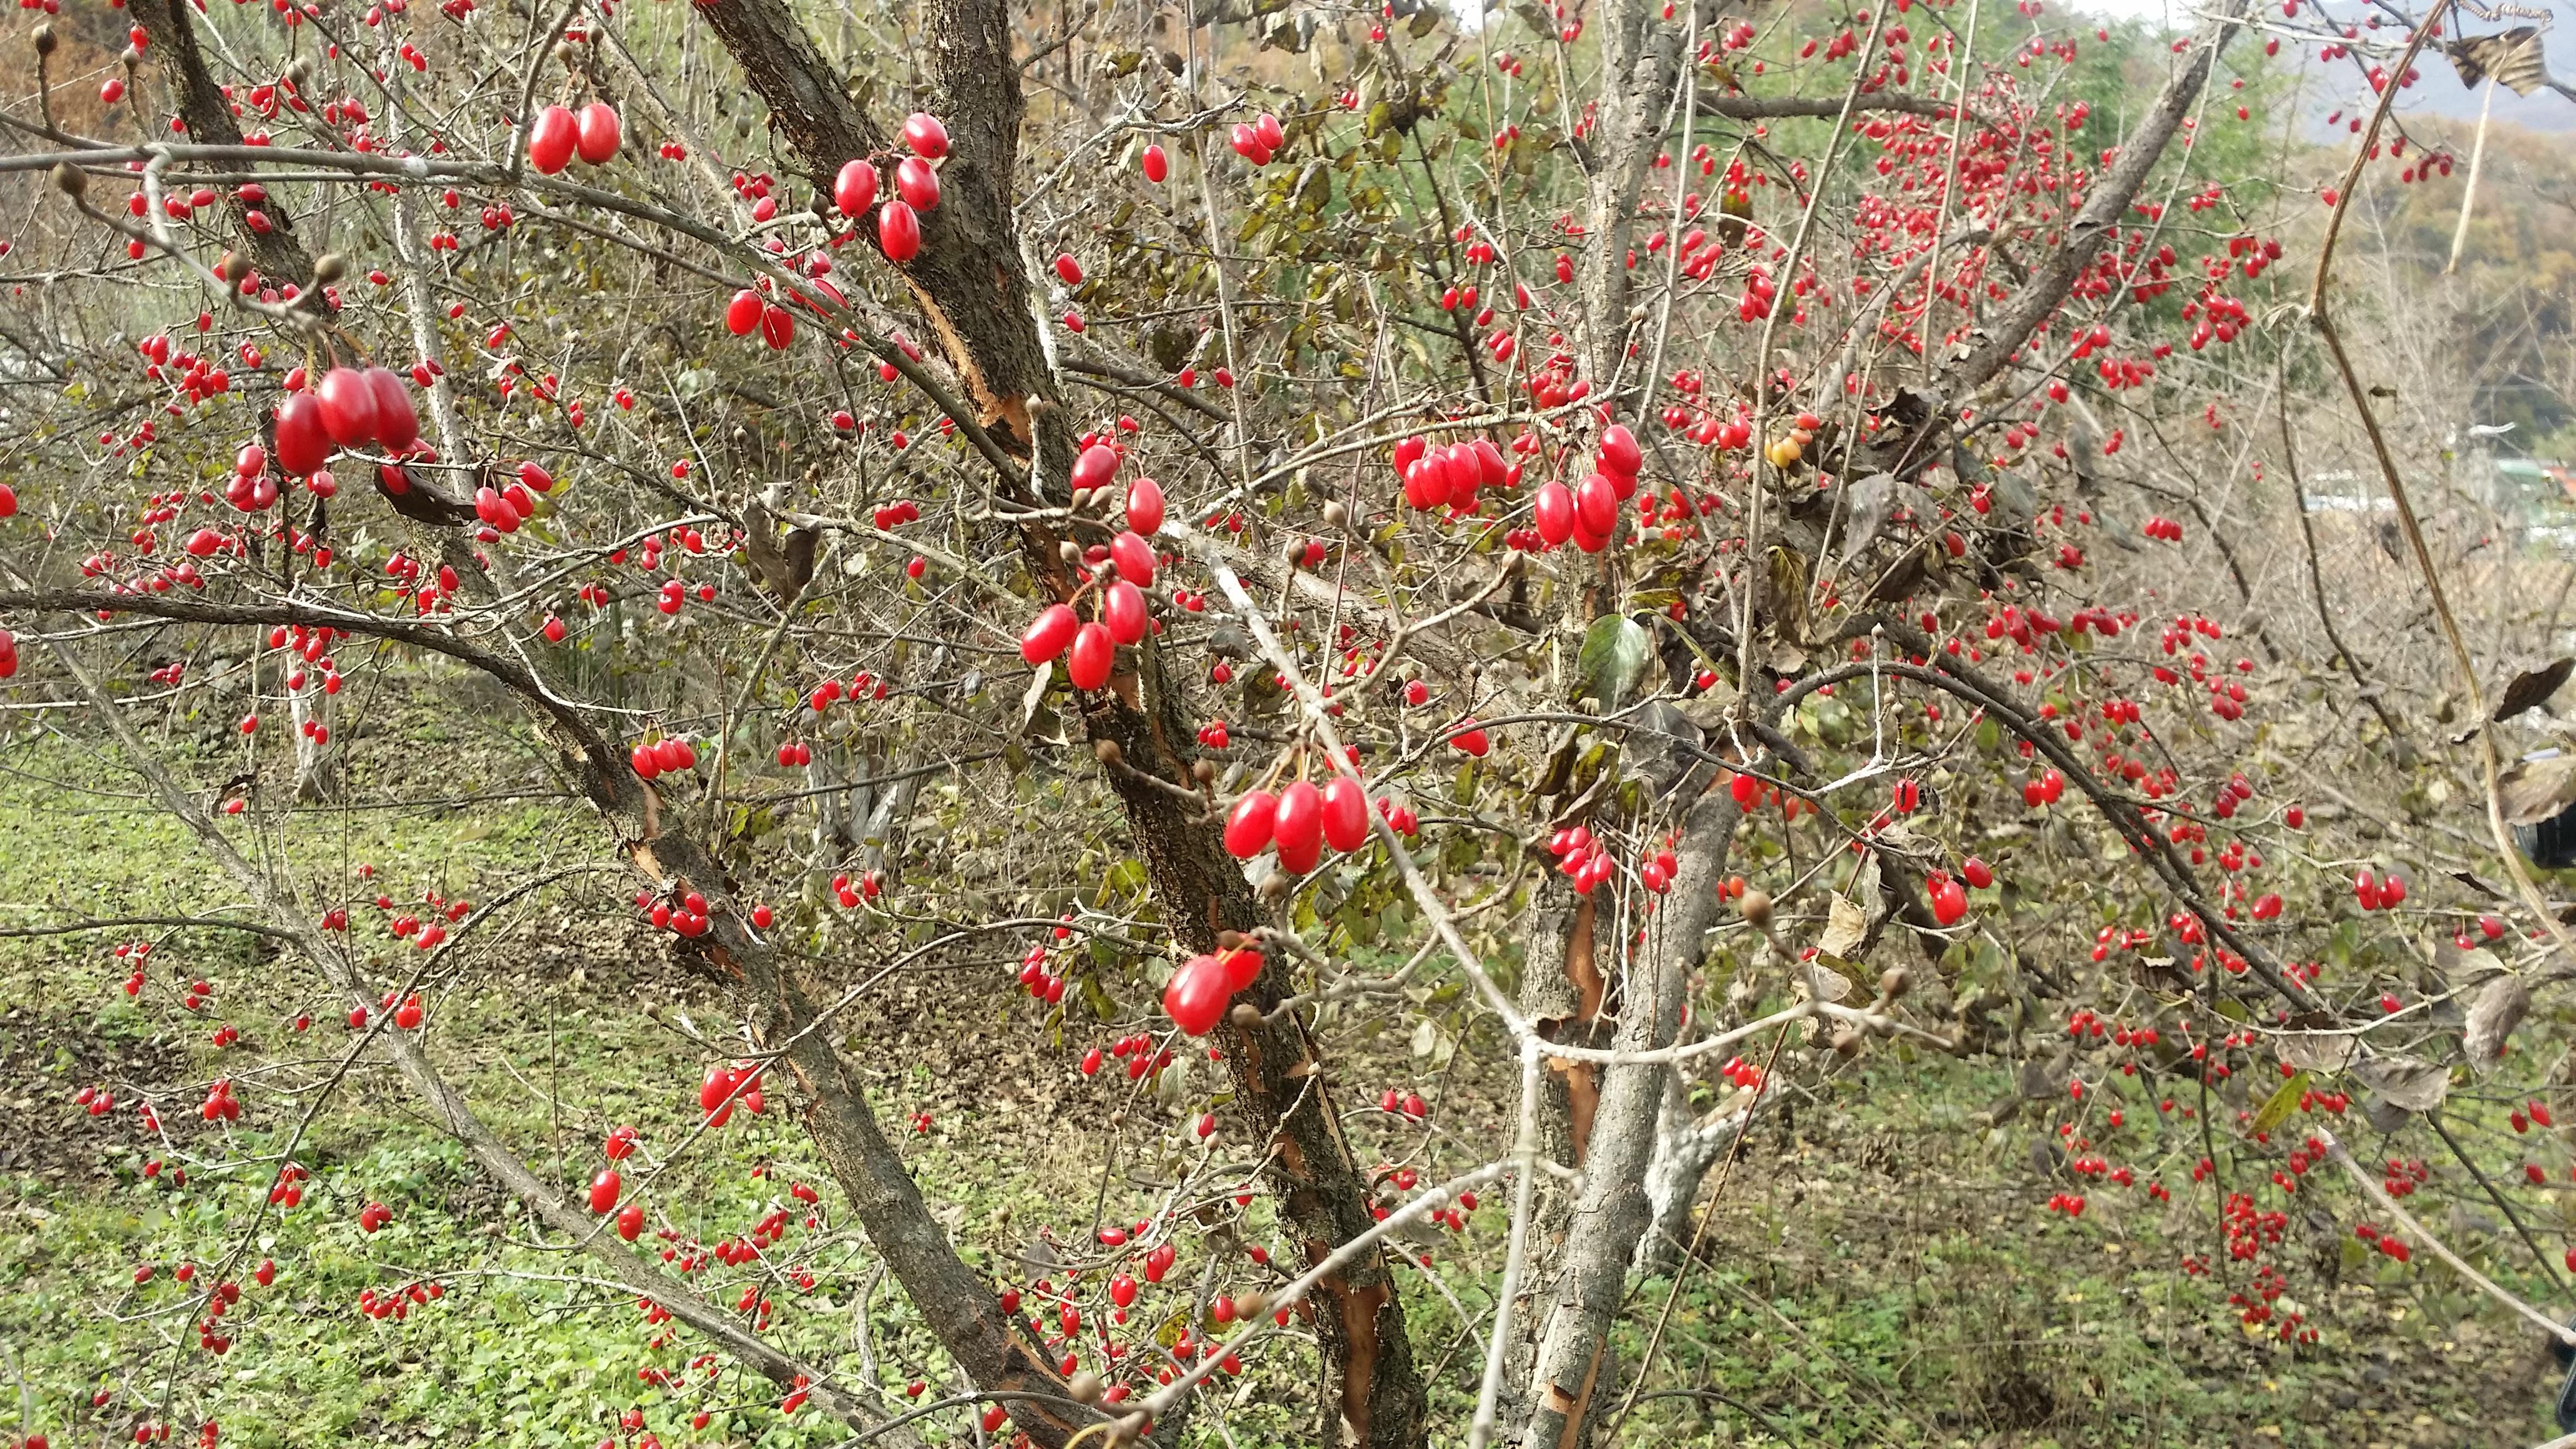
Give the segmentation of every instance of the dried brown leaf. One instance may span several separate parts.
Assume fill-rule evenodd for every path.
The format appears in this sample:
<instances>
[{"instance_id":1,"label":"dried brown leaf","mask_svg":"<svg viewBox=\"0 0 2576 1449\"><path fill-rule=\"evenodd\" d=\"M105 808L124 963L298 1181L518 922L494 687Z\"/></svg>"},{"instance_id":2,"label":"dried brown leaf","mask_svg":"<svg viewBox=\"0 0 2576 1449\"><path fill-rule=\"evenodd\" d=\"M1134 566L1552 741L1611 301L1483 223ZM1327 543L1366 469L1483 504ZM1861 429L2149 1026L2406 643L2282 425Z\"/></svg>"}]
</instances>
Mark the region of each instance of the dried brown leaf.
<instances>
[{"instance_id":1,"label":"dried brown leaf","mask_svg":"<svg viewBox=\"0 0 2576 1449\"><path fill-rule=\"evenodd\" d=\"M1841 896L1833 896L1829 902L1830 919L1817 944L1825 954L1848 959L1853 951L1867 936L1867 916L1861 908Z\"/></svg>"},{"instance_id":2,"label":"dried brown leaf","mask_svg":"<svg viewBox=\"0 0 2576 1449\"><path fill-rule=\"evenodd\" d=\"M2490 717L2493 722L2503 722L2544 704L2569 678L2571 671L2576 671L2576 657L2560 657L2538 668L2518 673L2506 686Z\"/></svg>"},{"instance_id":3,"label":"dried brown leaf","mask_svg":"<svg viewBox=\"0 0 2576 1449\"><path fill-rule=\"evenodd\" d=\"M2436 940L2433 951L2435 966L2451 986L2463 987L2505 974L2506 968L2494 952L2484 947L2463 948L2450 939Z\"/></svg>"},{"instance_id":4,"label":"dried brown leaf","mask_svg":"<svg viewBox=\"0 0 2576 1449\"><path fill-rule=\"evenodd\" d=\"M2360 1061L2350 1068L2351 1074L2373 1090L2391 1106L2410 1112L2426 1112L2439 1106L2449 1091L2449 1068L2399 1054Z\"/></svg>"},{"instance_id":5,"label":"dried brown leaf","mask_svg":"<svg viewBox=\"0 0 2576 1449\"><path fill-rule=\"evenodd\" d=\"M2530 993L2518 978L2505 974L2490 981L2479 994L2468 1013L2463 1038L2464 1051L2471 1066L2482 1079L2490 1075L2501 1060L2507 1041L2530 1007Z\"/></svg>"},{"instance_id":6,"label":"dried brown leaf","mask_svg":"<svg viewBox=\"0 0 2576 1449\"><path fill-rule=\"evenodd\" d=\"M2521 761L2508 768L2498 779L2498 800L2507 825L2535 825L2560 813L2576 800L2576 756L2560 755L2542 759Z\"/></svg>"},{"instance_id":7,"label":"dried brown leaf","mask_svg":"<svg viewBox=\"0 0 2576 1449\"><path fill-rule=\"evenodd\" d=\"M2352 1061L2358 1046L2357 1039L2349 1034L2319 1031L2295 1031L2283 1033L2274 1039L2274 1045L2282 1060L2303 1071L2324 1073L2340 1071Z\"/></svg>"}]
</instances>

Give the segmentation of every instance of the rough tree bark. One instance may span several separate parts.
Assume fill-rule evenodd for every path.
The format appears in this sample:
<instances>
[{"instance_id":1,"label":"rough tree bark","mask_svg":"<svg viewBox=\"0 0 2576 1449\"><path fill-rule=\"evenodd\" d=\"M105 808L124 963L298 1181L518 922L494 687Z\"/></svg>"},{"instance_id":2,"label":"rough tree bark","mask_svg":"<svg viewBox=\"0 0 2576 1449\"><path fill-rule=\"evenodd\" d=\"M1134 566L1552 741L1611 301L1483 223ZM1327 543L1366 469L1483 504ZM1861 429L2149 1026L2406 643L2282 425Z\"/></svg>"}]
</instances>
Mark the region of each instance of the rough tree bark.
<instances>
[{"instance_id":1,"label":"rough tree bark","mask_svg":"<svg viewBox=\"0 0 2576 1449\"><path fill-rule=\"evenodd\" d=\"M1583 247L1576 261L1583 361L1595 389L1610 389L1619 376L1631 334L1628 256L1640 197L1671 116L1681 61L1682 33L1676 24L1659 22L1660 7L1638 0L1607 0L1596 16L1601 38L1602 74L1595 117L1598 140L1589 153Z\"/></svg>"},{"instance_id":2,"label":"rough tree bark","mask_svg":"<svg viewBox=\"0 0 2576 1449\"><path fill-rule=\"evenodd\" d=\"M172 99L191 139L201 144L240 146L245 141L228 99L207 68L185 0L136 0L135 11L157 44L146 54L154 58L167 54L167 77L176 94ZM264 209L269 228L264 232L248 225L247 214L253 207L234 190L228 194L224 210L264 286L293 285L309 289L298 301L312 307L328 307L320 288L313 287L313 259L283 207Z\"/></svg>"},{"instance_id":3,"label":"rough tree bark","mask_svg":"<svg viewBox=\"0 0 2576 1449\"><path fill-rule=\"evenodd\" d=\"M922 249L898 269L982 423L1030 472L1000 482L1024 506L1066 500L1072 447L1014 232L1013 187L1024 104L1004 6L997 0L931 0L924 19L929 105L951 136L940 207L924 216ZM1255 929L1264 919L1239 867L1225 851L1213 806L1193 774L1192 734L1165 682L1160 649L1150 640L1122 654L1111 688L1081 696L1081 715L1175 935L1191 951L1214 950L1220 933ZM1267 1170L1311 1264L1374 1224L1369 1185L1341 1135L1311 1035L1294 1015L1273 1021L1236 1013L1218 1031L1240 1110L1271 1148ZM1425 1399L1387 1257L1372 1251L1326 1284L1317 1324L1327 1398L1336 1405L1344 1444L1403 1449L1422 1442ZM805 29L779 0L719 0L699 8L770 108L773 122L824 197L845 161L886 151L887 132L848 98ZM1058 550L1070 532L1105 532L1096 523L1021 525L1022 553L1034 577L1057 601L1073 598L1077 585ZM1265 1016L1286 993L1276 971L1267 971L1245 999Z\"/></svg>"}]
</instances>

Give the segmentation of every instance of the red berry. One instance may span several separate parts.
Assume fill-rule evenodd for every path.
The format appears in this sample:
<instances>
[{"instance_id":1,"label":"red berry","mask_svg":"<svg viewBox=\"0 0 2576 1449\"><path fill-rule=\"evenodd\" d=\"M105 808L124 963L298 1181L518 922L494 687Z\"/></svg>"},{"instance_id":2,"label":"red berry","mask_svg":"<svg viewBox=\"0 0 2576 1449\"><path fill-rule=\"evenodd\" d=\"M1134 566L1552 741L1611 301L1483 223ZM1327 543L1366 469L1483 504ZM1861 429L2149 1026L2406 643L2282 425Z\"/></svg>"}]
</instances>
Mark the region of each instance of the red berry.
<instances>
[{"instance_id":1,"label":"red berry","mask_svg":"<svg viewBox=\"0 0 2576 1449\"><path fill-rule=\"evenodd\" d=\"M940 121L927 113L915 112L904 122L903 135L905 145L918 156L933 160L941 159L948 155L950 147L948 134Z\"/></svg>"},{"instance_id":2,"label":"red berry","mask_svg":"<svg viewBox=\"0 0 2576 1449\"><path fill-rule=\"evenodd\" d=\"M617 154L621 143L622 129L618 111L603 102L592 102L579 112L577 128L577 153L582 161L591 165L605 164Z\"/></svg>"},{"instance_id":3,"label":"red berry","mask_svg":"<svg viewBox=\"0 0 2576 1449\"><path fill-rule=\"evenodd\" d=\"M1205 1036L1217 1024L1232 994L1224 967L1213 956L1199 956L1187 961L1168 981L1162 1001L1167 1014L1184 1033L1193 1037Z\"/></svg>"},{"instance_id":4,"label":"red berry","mask_svg":"<svg viewBox=\"0 0 2576 1449\"><path fill-rule=\"evenodd\" d=\"M1044 609L1023 633L1020 650L1025 661L1034 666L1045 666L1058 658L1072 642L1082 623L1070 607L1059 604Z\"/></svg>"},{"instance_id":5,"label":"red berry","mask_svg":"<svg viewBox=\"0 0 2576 1449\"><path fill-rule=\"evenodd\" d=\"M879 179L873 162L861 157L845 163L837 174L834 190L835 205L845 217L855 220L862 216L875 202L878 193Z\"/></svg>"},{"instance_id":6,"label":"red berry","mask_svg":"<svg viewBox=\"0 0 2576 1449\"><path fill-rule=\"evenodd\" d=\"M561 172L569 162L577 147L580 127L573 113L561 105L548 105L536 118L528 133L528 160L540 172L549 176Z\"/></svg>"}]
</instances>

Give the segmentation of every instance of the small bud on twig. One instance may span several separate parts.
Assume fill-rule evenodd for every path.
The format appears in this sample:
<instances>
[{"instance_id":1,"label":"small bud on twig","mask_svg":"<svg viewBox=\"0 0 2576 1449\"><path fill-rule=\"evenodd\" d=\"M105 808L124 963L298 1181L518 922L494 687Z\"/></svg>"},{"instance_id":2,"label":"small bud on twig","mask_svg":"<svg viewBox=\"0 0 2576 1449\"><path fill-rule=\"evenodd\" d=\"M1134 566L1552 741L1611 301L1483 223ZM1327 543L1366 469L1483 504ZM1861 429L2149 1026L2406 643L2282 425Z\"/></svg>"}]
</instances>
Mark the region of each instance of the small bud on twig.
<instances>
[{"instance_id":1,"label":"small bud on twig","mask_svg":"<svg viewBox=\"0 0 2576 1449\"><path fill-rule=\"evenodd\" d=\"M87 184L86 175L70 162L60 162L52 170L51 177L53 185L65 195L77 201L85 195Z\"/></svg>"},{"instance_id":2,"label":"small bud on twig","mask_svg":"<svg viewBox=\"0 0 2576 1449\"><path fill-rule=\"evenodd\" d=\"M1891 1002L1902 998L1911 987L1911 974L1909 968L1898 966L1890 968L1882 974L1879 983L1879 992L1882 998Z\"/></svg>"},{"instance_id":3,"label":"small bud on twig","mask_svg":"<svg viewBox=\"0 0 2576 1449\"><path fill-rule=\"evenodd\" d=\"M1098 1403L1105 1393L1105 1385L1096 1373L1086 1370L1077 1374L1068 1382L1067 1396L1086 1405Z\"/></svg>"},{"instance_id":4,"label":"small bud on twig","mask_svg":"<svg viewBox=\"0 0 2576 1449\"><path fill-rule=\"evenodd\" d=\"M33 33L33 43L39 57L50 57L55 51L58 45L58 39L50 23L38 25Z\"/></svg>"},{"instance_id":5,"label":"small bud on twig","mask_svg":"<svg viewBox=\"0 0 2576 1449\"><path fill-rule=\"evenodd\" d=\"M314 281L317 286L335 283L346 274L346 261L339 253L327 252L316 258L314 266Z\"/></svg>"},{"instance_id":6,"label":"small bud on twig","mask_svg":"<svg viewBox=\"0 0 2576 1449\"><path fill-rule=\"evenodd\" d=\"M1773 902L1768 893L1757 889L1748 892L1740 901L1739 910L1744 919L1758 930L1768 931L1772 918Z\"/></svg>"}]
</instances>

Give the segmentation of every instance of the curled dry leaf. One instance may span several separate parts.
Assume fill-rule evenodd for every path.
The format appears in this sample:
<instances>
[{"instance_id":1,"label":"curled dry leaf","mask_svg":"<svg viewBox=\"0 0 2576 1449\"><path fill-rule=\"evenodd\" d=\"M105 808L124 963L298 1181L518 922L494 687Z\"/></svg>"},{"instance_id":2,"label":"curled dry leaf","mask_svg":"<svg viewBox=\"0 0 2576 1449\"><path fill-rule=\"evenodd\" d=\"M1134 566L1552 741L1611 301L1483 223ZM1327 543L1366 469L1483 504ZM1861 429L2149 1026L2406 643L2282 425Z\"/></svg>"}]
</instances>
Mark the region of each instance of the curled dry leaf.
<instances>
[{"instance_id":1,"label":"curled dry leaf","mask_svg":"<svg viewBox=\"0 0 2576 1449\"><path fill-rule=\"evenodd\" d=\"M2530 1008L2530 993L2518 978L2505 975L2496 977L2483 988L2469 1010L2463 1036L2463 1049L2471 1066L2482 1079L2492 1074L2503 1054L2507 1040Z\"/></svg>"},{"instance_id":2,"label":"curled dry leaf","mask_svg":"<svg viewBox=\"0 0 2576 1449\"><path fill-rule=\"evenodd\" d=\"M1844 512L1843 537L1835 572L1839 573L1864 554L1875 540L1891 514L1895 500L1896 479L1890 474L1877 471L1851 484L1842 501Z\"/></svg>"},{"instance_id":3,"label":"curled dry leaf","mask_svg":"<svg viewBox=\"0 0 2576 1449\"><path fill-rule=\"evenodd\" d=\"M2407 1112L2428 1112L2441 1104L2449 1089L2449 1068L2408 1056L2392 1055L2356 1062L2350 1069L2352 1075L2369 1087L2389 1105Z\"/></svg>"},{"instance_id":4,"label":"curled dry leaf","mask_svg":"<svg viewBox=\"0 0 2576 1449\"><path fill-rule=\"evenodd\" d=\"M1868 926L1866 914L1860 907L1840 896L1833 896L1829 902L1830 919L1817 944L1824 954L1847 959L1866 937Z\"/></svg>"},{"instance_id":5,"label":"curled dry leaf","mask_svg":"<svg viewBox=\"0 0 2576 1449\"><path fill-rule=\"evenodd\" d=\"M2394 1133L2404 1128L2411 1119L2412 1114L2373 1094L2366 1097L2362 1105L2363 1116L2374 1129L2383 1133Z\"/></svg>"},{"instance_id":6,"label":"curled dry leaf","mask_svg":"<svg viewBox=\"0 0 2576 1449\"><path fill-rule=\"evenodd\" d=\"M1807 976L1798 983L1801 992L1813 990L1817 999L1830 1003L1839 1003L1851 995L1853 983L1845 976L1830 967L1821 954L1817 960L1809 963Z\"/></svg>"},{"instance_id":7,"label":"curled dry leaf","mask_svg":"<svg viewBox=\"0 0 2576 1449\"><path fill-rule=\"evenodd\" d=\"M2521 761L2505 770L2498 780L2498 797L2504 819L2508 825L2522 826L2535 825L2559 814L2576 800L2576 756L2557 755L2541 759Z\"/></svg>"}]
</instances>

